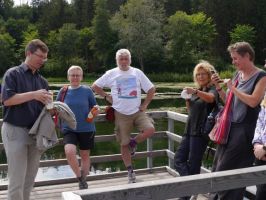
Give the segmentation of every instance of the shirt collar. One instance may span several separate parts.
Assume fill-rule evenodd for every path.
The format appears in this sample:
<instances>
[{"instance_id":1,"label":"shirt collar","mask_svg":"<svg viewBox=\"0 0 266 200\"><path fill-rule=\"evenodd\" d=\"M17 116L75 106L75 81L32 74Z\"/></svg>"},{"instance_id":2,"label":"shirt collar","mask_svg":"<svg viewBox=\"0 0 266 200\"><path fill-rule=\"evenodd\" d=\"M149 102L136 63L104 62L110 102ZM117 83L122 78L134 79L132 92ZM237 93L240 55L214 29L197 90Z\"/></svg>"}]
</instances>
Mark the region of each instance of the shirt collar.
<instances>
[{"instance_id":1,"label":"shirt collar","mask_svg":"<svg viewBox=\"0 0 266 200\"><path fill-rule=\"evenodd\" d=\"M23 62L21 65L21 69L22 68L24 72L31 72L32 74L32 71L27 64ZM39 72L39 70L35 70L37 71L33 74L37 73L36 74L40 73Z\"/></svg>"}]
</instances>

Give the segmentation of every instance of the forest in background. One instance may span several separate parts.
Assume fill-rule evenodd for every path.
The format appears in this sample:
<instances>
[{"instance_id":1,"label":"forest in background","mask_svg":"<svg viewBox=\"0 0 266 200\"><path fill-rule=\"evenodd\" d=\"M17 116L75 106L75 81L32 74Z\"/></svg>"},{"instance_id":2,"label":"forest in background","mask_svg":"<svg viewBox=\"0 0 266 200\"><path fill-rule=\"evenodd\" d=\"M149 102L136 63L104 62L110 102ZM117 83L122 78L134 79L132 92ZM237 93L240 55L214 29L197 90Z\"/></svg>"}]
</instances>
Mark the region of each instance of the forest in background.
<instances>
[{"instance_id":1,"label":"forest in background","mask_svg":"<svg viewBox=\"0 0 266 200\"><path fill-rule=\"evenodd\" d=\"M24 60L24 49L29 40L39 38L48 44L49 50L48 61L43 69L44 76L59 77L65 76L67 70L70 65L80 65L86 73L101 73L115 66L115 52L120 48L128 48L132 53L132 65L137 67L148 73L160 74L165 72L184 74L191 71L197 62L201 59L209 60L220 71L230 69L230 59L226 50L230 43L244 40L250 42L256 51L256 64L263 65L266 54L266 0L260 0L163 0L73 0L69 3L64 0L34 0L28 5L14 6L13 0L0 0L0 77L10 67L18 64Z\"/></svg>"}]
</instances>

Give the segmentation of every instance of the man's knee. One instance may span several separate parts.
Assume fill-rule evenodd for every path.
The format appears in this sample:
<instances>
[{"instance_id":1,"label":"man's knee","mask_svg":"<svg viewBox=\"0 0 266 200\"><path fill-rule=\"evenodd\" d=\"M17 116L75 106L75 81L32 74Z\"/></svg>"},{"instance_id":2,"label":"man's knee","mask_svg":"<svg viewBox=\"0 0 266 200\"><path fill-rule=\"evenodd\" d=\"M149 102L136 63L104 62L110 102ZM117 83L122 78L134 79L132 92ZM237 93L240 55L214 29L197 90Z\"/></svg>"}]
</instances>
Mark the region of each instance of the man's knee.
<instances>
[{"instance_id":1,"label":"man's knee","mask_svg":"<svg viewBox=\"0 0 266 200\"><path fill-rule=\"evenodd\" d=\"M145 134L149 135L149 137L154 135L155 133L155 128L153 127L152 127L145 129L143 132L143 134Z\"/></svg>"}]
</instances>

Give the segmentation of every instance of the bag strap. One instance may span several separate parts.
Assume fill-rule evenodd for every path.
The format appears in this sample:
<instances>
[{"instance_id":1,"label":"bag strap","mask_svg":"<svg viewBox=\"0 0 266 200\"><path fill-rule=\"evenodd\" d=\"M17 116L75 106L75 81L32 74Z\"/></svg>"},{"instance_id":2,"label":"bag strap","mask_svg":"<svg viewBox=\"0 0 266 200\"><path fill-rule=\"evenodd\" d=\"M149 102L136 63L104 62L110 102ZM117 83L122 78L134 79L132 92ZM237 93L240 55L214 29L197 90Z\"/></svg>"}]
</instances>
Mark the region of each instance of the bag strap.
<instances>
[{"instance_id":1,"label":"bag strap","mask_svg":"<svg viewBox=\"0 0 266 200\"><path fill-rule=\"evenodd\" d=\"M61 92L60 90L59 99L58 97L59 101L64 102L65 97L68 90L68 86L70 85L64 85L62 88Z\"/></svg>"},{"instance_id":2,"label":"bag strap","mask_svg":"<svg viewBox=\"0 0 266 200\"><path fill-rule=\"evenodd\" d=\"M230 90L227 98L226 101L224 108L225 111L228 111L230 109L232 100L234 95L232 91L233 90ZM234 87L238 87L237 86L239 82L239 79L238 81L240 73L239 72L236 76L235 82L233 84Z\"/></svg>"},{"instance_id":3,"label":"bag strap","mask_svg":"<svg viewBox=\"0 0 266 200\"><path fill-rule=\"evenodd\" d=\"M61 90L59 94L59 98L57 99L61 102L64 102L64 100L68 90L68 86L70 85L64 85ZM54 120L55 125L56 123L57 125L59 120L58 119L58 114L56 112ZM59 123L59 128L61 131L61 120Z\"/></svg>"}]
</instances>

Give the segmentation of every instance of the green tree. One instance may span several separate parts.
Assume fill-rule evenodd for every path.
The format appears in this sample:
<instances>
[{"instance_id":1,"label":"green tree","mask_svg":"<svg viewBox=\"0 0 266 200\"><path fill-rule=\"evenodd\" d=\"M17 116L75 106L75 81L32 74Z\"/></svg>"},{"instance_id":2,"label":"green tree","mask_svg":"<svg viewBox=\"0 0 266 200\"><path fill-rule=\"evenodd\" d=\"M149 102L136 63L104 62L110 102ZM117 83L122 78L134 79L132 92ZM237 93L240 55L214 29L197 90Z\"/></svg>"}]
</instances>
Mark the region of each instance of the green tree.
<instances>
[{"instance_id":1,"label":"green tree","mask_svg":"<svg viewBox=\"0 0 266 200\"><path fill-rule=\"evenodd\" d=\"M254 27L253 27L249 25L243 25L237 24L235 28L230 32L231 43L233 43L243 41L249 42L252 46L255 44L256 35L256 31L255 31Z\"/></svg>"},{"instance_id":2,"label":"green tree","mask_svg":"<svg viewBox=\"0 0 266 200\"><path fill-rule=\"evenodd\" d=\"M93 6L94 0L73 0L72 2L74 17L74 22L76 23L77 27L77 28L81 28L90 26L93 16Z\"/></svg>"},{"instance_id":3,"label":"green tree","mask_svg":"<svg viewBox=\"0 0 266 200\"><path fill-rule=\"evenodd\" d=\"M168 24L166 28L167 35L169 39L167 43L167 47L169 58L175 66L179 66L183 67L175 70L179 71L186 72L190 71L196 62L200 59L204 59L204 57L210 56L211 45L216 35L215 25L213 24L212 19L207 17L205 14L201 13L191 15L187 15L185 12L179 11L174 15L170 16L168 20Z\"/></svg>"},{"instance_id":4,"label":"green tree","mask_svg":"<svg viewBox=\"0 0 266 200\"><path fill-rule=\"evenodd\" d=\"M81 65L81 67L84 67L85 63L84 59L80 57L78 51L79 53L78 45L80 41L80 34L78 30L76 29L75 24L65 24L57 31L51 31L49 34L47 43L49 47L50 51L49 56L50 54L51 59L48 60L45 71L51 73L63 76L67 75L66 74L66 72L70 65ZM58 71L52 71L54 70L60 70Z\"/></svg>"},{"instance_id":5,"label":"green tree","mask_svg":"<svg viewBox=\"0 0 266 200\"><path fill-rule=\"evenodd\" d=\"M162 26L165 18L164 13L163 6L160 4L155 4L155 1L151 0L129 0L125 5L120 7L120 11L112 18L112 27L118 32L119 38L119 45L129 48L137 59L139 63L142 70L144 71L144 63L150 53L156 50L162 48Z\"/></svg>"},{"instance_id":6,"label":"green tree","mask_svg":"<svg viewBox=\"0 0 266 200\"><path fill-rule=\"evenodd\" d=\"M21 44L23 40L23 32L27 30L29 23L30 22L26 19L19 19L9 18L6 22L6 28L8 32L16 41L17 46L18 48Z\"/></svg>"},{"instance_id":7,"label":"green tree","mask_svg":"<svg viewBox=\"0 0 266 200\"><path fill-rule=\"evenodd\" d=\"M38 38L39 38L39 34L36 26L32 24L30 24L25 32L24 30L22 34L23 36L23 40L21 46L20 44L20 49L18 51L18 58L22 58L24 59L25 50L25 46L32 40Z\"/></svg>"},{"instance_id":8,"label":"green tree","mask_svg":"<svg viewBox=\"0 0 266 200\"><path fill-rule=\"evenodd\" d=\"M14 39L7 33L0 33L0 74L3 75L3 74L8 68L13 66L15 63L15 39Z\"/></svg>"},{"instance_id":9,"label":"green tree","mask_svg":"<svg viewBox=\"0 0 266 200\"><path fill-rule=\"evenodd\" d=\"M13 0L0 0L0 16L1 16L6 20L10 17L11 17L12 12L12 8L14 4Z\"/></svg>"},{"instance_id":10,"label":"green tree","mask_svg":"<svg viewBox=\"0 0 266 200\"><path fill-rule=\"evenodd\" d=\"M13 10L12 17L16 19L26 19L32 23L33 21L33 10L29 5L23 4L24 5L14 7Z\"/></svg>"},{"instance_id":11,"label":"green tree","mask_svg":"<svg viewBox=\"0 0 266 200\"><path fill-rule=\"evenodd\" d=\"M115 48L115 35L110 26L109 22L110 18L110 14L108 10L107 9L107 0L96 0L95 3L95 13L92 24L92 33L93 38L90 44L91 48L94 52L95 57L98 61L100 66L106 66L110 57L112 56L113 58L113 52Z\"/></svg>"},{"instance_id":12,"label":"green tree","mask_svg":"<svg viewBox=\"0 0 266 200\"><path fill-rule=\"evenodd\" d=\"M93 70L93 61L92 63L93 58L93 56L92 58L93 53L90 49L90 47L89 45L93 37L92 31L91 28L89 28L85 27L79 31L79 37L80 39L78 44L79 54L81 56L85 59L86 63L86 70L88 70L88 72L92 72Z\"/></svg>"},{"instance_id":13,"label":"green tree","mask_svg":"<svg viewBox=\"0 0 266 200\"><path fill-rule=\"evenodd\" d=\"M40 36L47 36L50 30L56 30L60 28L66 23L71 22L72 17L70 16L73 14L70 10L70 6L67 2L66 0L52 0L50 1L46 1L39 5L42 5L40 11L41 13L38 19L37 25L39 32Z\"/></svg>"}]
</instances>

